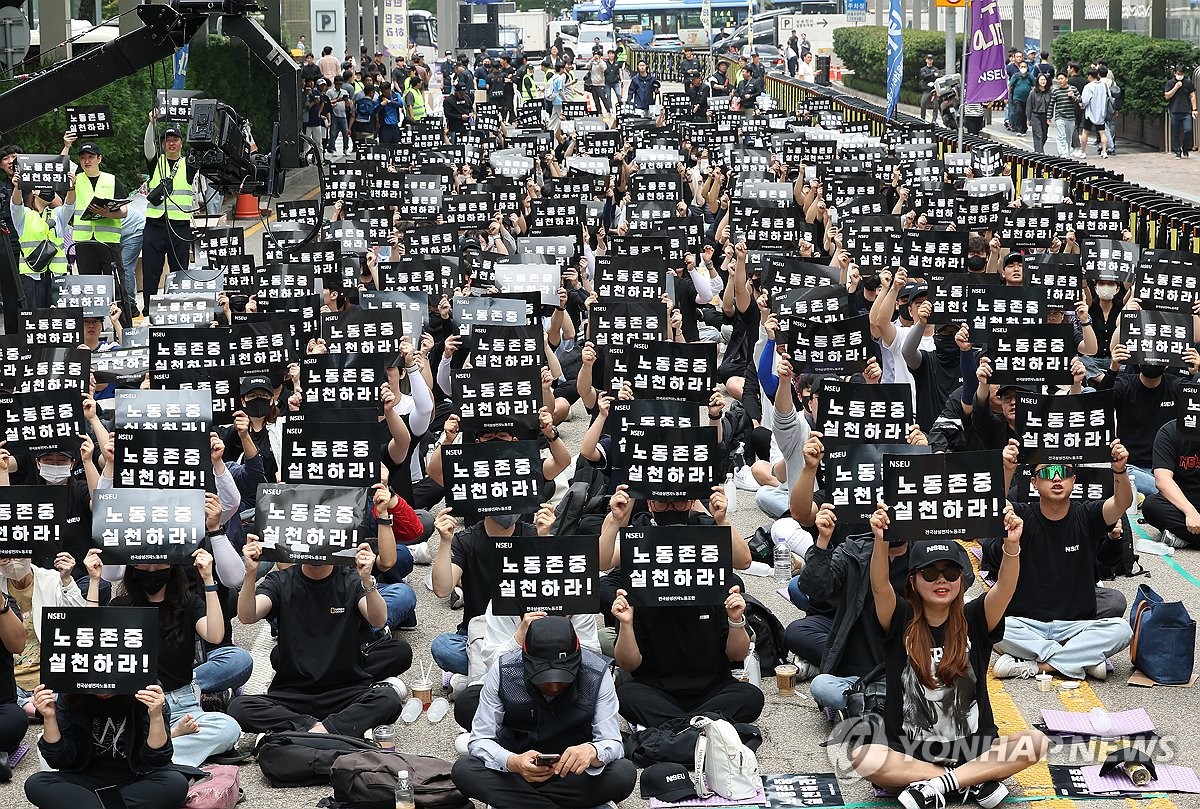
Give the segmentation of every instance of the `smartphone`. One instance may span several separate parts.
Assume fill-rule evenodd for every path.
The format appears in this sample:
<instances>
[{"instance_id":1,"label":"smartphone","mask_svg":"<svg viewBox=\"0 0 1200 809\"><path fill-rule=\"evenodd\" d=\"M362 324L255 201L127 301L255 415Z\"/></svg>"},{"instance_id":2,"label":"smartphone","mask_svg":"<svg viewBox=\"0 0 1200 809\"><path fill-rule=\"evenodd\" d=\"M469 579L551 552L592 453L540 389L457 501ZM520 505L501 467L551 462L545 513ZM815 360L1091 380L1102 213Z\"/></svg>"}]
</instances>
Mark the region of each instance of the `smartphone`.
<instances>
[{"instance_id":1,"label":"smartphone","mask_svg":"<svg viewBox=\"0 0 1200 809\"><path fill-rule=\"evenodd\" d=\"M128 806L120 793L119 788L114 786L96 790L96 795L100 802L102 809L128 809Z\"/></svg>"},{"instance_id":2,"label":"smartphone","mask_svg":"<svg viewBox=\"0 0 1200 809\"><path fill-rule=\"evenodd\" d=\"M552 766L560 760L561 756L560 754L538 754L535 759L535 765L545 767Z\"/></svg>"}]
</instances>

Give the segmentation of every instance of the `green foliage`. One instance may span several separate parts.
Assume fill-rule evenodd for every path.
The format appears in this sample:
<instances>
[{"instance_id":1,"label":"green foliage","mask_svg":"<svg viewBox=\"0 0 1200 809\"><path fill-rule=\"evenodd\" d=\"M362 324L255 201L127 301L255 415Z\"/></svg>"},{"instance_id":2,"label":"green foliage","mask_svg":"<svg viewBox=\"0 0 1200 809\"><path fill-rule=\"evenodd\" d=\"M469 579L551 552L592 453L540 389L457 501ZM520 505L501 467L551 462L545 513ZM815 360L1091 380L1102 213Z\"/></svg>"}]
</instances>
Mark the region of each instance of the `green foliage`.
<instances>
[{"instance_id":1,"label":"green foliage","mask_svg":"<svg viewBox=\"0 0 1200 809\"><path fill-rule=\"evenodd\" d=\"M199 39L193 40L189 53L187 80L188 89L201 90L208 97L221 100L250 121L255 139L261 150L269 148L274 124L278 116L277 83L273 74L251 53L243 42L213 34L206 41Z\"/></svg>"},{"instance_id":2,"label":"green foliage","mask_svg":"<svg viewBox=\"0 0 1200 809\"><path fill-rule=\"evenodd\" d=\"M1185 41L1152 38L1140 35L1106 30L1084 30L1061 35L1053 41L1052 54L1056 68L1064 70L1068 62L1075 61L1082 65L1084 74L1093 59L1104 58L1123 92L1124 111L1145 118L1161 116L1169 103L1163 98L1163 88L1173 65L1180 63L1190 67L1200 62L1200 49Z\"/></svg>"},{"instance_id":3,"label":"green foliage","mask_svg":"<svg viewBox=\"0 0 1200 809\"><path fill-rule=\"evenodd\" d=\"M872 95L880 99L886 99L886 85L862 80L856 74L843 74L842 81L847 89ZM921 102L921 93L917 90L902 85L900 96L900 103L919 106Z\"/></svg>"},{"instance_id":4,"label":"green foliage","mask_svg":"<svg viewBox=\"0 0 1200 809\"><path fill-rule=\"evenodd\" d=\"M109 104L115 131L113 137L96 140L103 152L103 169L117 176L131 190L140 185L140 177L146 170L142 144L148 113L153 105L151 74L154 70L155 86L162 87L164 74L168 81L172 74L171 60L165 60L159 64L118 80L107 86L77 99L74 103L81 105ZM4 135L4 143L16 143L24 152L56 154L61 150L66 118L64 109L56 109ZM12 86L12 82L0 82L0 91Z\"/></svg>"},{"instance_id":5,"label":"green foliage","mask_svg":"<svg viewBox=\"0 0 1200 809\"><path fill-rule=\"evenodd\" d=\"M887 63L887 28L882 26L841 27L833 32L834 50L847 68L855 72L851 80L843 79L848 87L852 80L857 83L853 86L880 95L886 95ZM900 99L907 103L919 103L920 90L919 69L924 66L925 54L935 54L935 64L941 65L944 59L946 37L944 32L905 29L903 33L903 51L904 81ZM962 38L960 34L957 38L956 53L962 53ZM958 72L956 65L943 72Z\"/></svg>"}]
</instances>

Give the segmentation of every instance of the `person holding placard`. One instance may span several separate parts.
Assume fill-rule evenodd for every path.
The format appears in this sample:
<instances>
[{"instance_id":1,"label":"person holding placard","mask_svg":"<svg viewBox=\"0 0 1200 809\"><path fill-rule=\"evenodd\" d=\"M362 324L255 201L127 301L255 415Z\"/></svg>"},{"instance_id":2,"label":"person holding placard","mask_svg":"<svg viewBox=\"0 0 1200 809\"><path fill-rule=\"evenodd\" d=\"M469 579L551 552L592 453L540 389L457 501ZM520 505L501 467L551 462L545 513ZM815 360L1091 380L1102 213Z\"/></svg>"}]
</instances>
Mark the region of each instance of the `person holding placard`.
<instances>
[{"instance_id":1,"label":"person holding placard","mask_svg":"<svg viewBox=\"0 0 1200 809\"><path fill-rule=\"evenodd\" d=\"M987 668L993 644L1005 637L1005 612L1017 587L1024 524L1009 505L1004 512L1004 560L996 584L983 596L964 604L966 585L962 574L972 567L964 549L955 541L924 541L911 548L904 599L898 598L891 579L888 541L884 535L889 523L888 508L881 503L870 522L874 539L869 572L876 616L886 639L886 691L882 732L850 753L855 771L880 787L901 790L898 800L905 809L931 809L950 800L972 801L987 809L998 806L1009 793L1002 781L1044 759L1050 744L1043 733L1031 729L1000 737L993 715L987 684Z\"/></svg>"},{"instance_id":2,"label":"person holding placard","mask_svg":"<svg viewBox=\"0 0 1200 809\"><path fill-rule=\"evenodd\" d=\"M131 695L67 694L59 695L39 684L32 699L45 724L38 748L47 765L55 771L35 773L25 781L25 796L38 809L99 806L98 792L115 791L130 809L179 809L187 798L188 782L183 773L172 767L173 744L168 729L169 713L162 687L153 683Z\"/></svg>"},{"instance_id":3,"label":"person holding placard","mask_svg":"<svg viewBox=\"0 0 1200 809\"><path fill-rule=\"evenodd\" d=\"M1200 548L1200 492L1200 442L1180 432L1178 419L1172 419L1165 422L1157 432L1153 447L1153 477L1158 490L1146 498L1141 509L1147 523L1162 532L1161 542L1177 549Z\"/></svg>"},{"instance_id":4,"label":"person holding placard","mask_svg":"<svg viewBox=\"0 0 1200 809\"><path fill-rule=\"evenodd\" d=\"M123 282L121 248L121 221L128 213L126 190L119 178L100 169L103 158L99 145L86 142L79 150L79 163L84 173L76 175L75 187L77 198L76 212L73 221L72 238L76 246L77 262L88 265L79 270L80 274L93 274L95 269L102 269L105 262L101 256L107 255L114 278ZM99 246L100 257L91 252L90 261L80 261L80 257L89 251L81 249L81 245L88 247ZM124 290L123 302L131 312L136 290Z\"/></svg>"},{"instance_id":5,"label":"person holding placard","mask_svg":"<svg viewBox=\"0 0 1200 809\"><path fill-rule=\"evenodd\" d=\"M53 276L67 274L68 268L65 240L75 209L75 173L69 173L70 189L62 199L50 187L22 193L19 173L12 176L13 187L9 209L14 229L19 236L20 248L18 259L20 280L24 293L26 309L32 310L49 308L52 302Z\"/></svg>"},{"instance_id":6,"label":"person holding placard","mask_svg":"<svg viewBox=\"0 0 1200 809\"><path fill-rule=\"evenodd\" d=\"M15 574L20 572L21 562L28 566L28 560L0 559L0 625L0 784L11 780L12 772L8 756L19 747L29 723L30 711L19 702L23 691L18 681L17 666L28 669L26 649L33 643L33 659L40 661L40 645L37 640L32 604L33 576L27 572L22 580L28 580L24 591L30 594L27 610L20 609L17 597L9 593ZM30 692L24 692L27 701Z\"/></svg>"}]
</instances>

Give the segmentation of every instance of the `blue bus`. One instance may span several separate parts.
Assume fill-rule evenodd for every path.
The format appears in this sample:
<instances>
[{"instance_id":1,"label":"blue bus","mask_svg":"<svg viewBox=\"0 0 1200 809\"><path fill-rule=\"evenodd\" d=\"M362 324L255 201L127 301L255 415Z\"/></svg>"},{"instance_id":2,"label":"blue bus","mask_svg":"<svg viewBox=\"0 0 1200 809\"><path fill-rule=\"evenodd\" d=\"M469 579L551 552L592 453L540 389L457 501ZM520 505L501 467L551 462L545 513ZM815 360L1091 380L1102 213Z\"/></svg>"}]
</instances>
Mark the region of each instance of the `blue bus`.
<instances>
[{"instance_id":1,"label":"blue bus","mask_svg":"<svg viewBox=\"0 0 1200 809\"><path fill-rule=\"evenodd\" d=\"M630 39L642 47L669 47L688 46L706 49L709 45L709 34L701 19L702 0L616 0L612 17L616 36ZM714 34L723 30L730 32L744 23L751 8L745 0L711 0L711 27ZM585 2L574 5L572 16L578 22L598 22L600 2ZM756 2L752 10L758 11Z\"/></svg>"}]
</instances>

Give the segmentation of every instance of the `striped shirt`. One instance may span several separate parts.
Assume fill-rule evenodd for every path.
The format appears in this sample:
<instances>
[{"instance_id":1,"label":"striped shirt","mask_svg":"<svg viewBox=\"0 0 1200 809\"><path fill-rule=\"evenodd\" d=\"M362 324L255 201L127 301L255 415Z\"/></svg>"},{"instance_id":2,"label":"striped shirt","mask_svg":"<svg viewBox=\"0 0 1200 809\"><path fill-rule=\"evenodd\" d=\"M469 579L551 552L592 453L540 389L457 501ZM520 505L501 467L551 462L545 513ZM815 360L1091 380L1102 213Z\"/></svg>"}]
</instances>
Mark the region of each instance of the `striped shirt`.
<instances>
[{"instance_id":1,"label":"striped shirt","mask_svg":"<svg viewBox=\"0 0 1200 809\"><path fill-rule=\"evenodd\" d=\"M1079 108L1077 104L1077 95L1073 96L1074 90L1070 87L1062 88L1055 86L1051 91L1051 95L1048 112L1050 117L1055 118L1062 117L1073 121Z\"/></svg>"}]
</instances>

